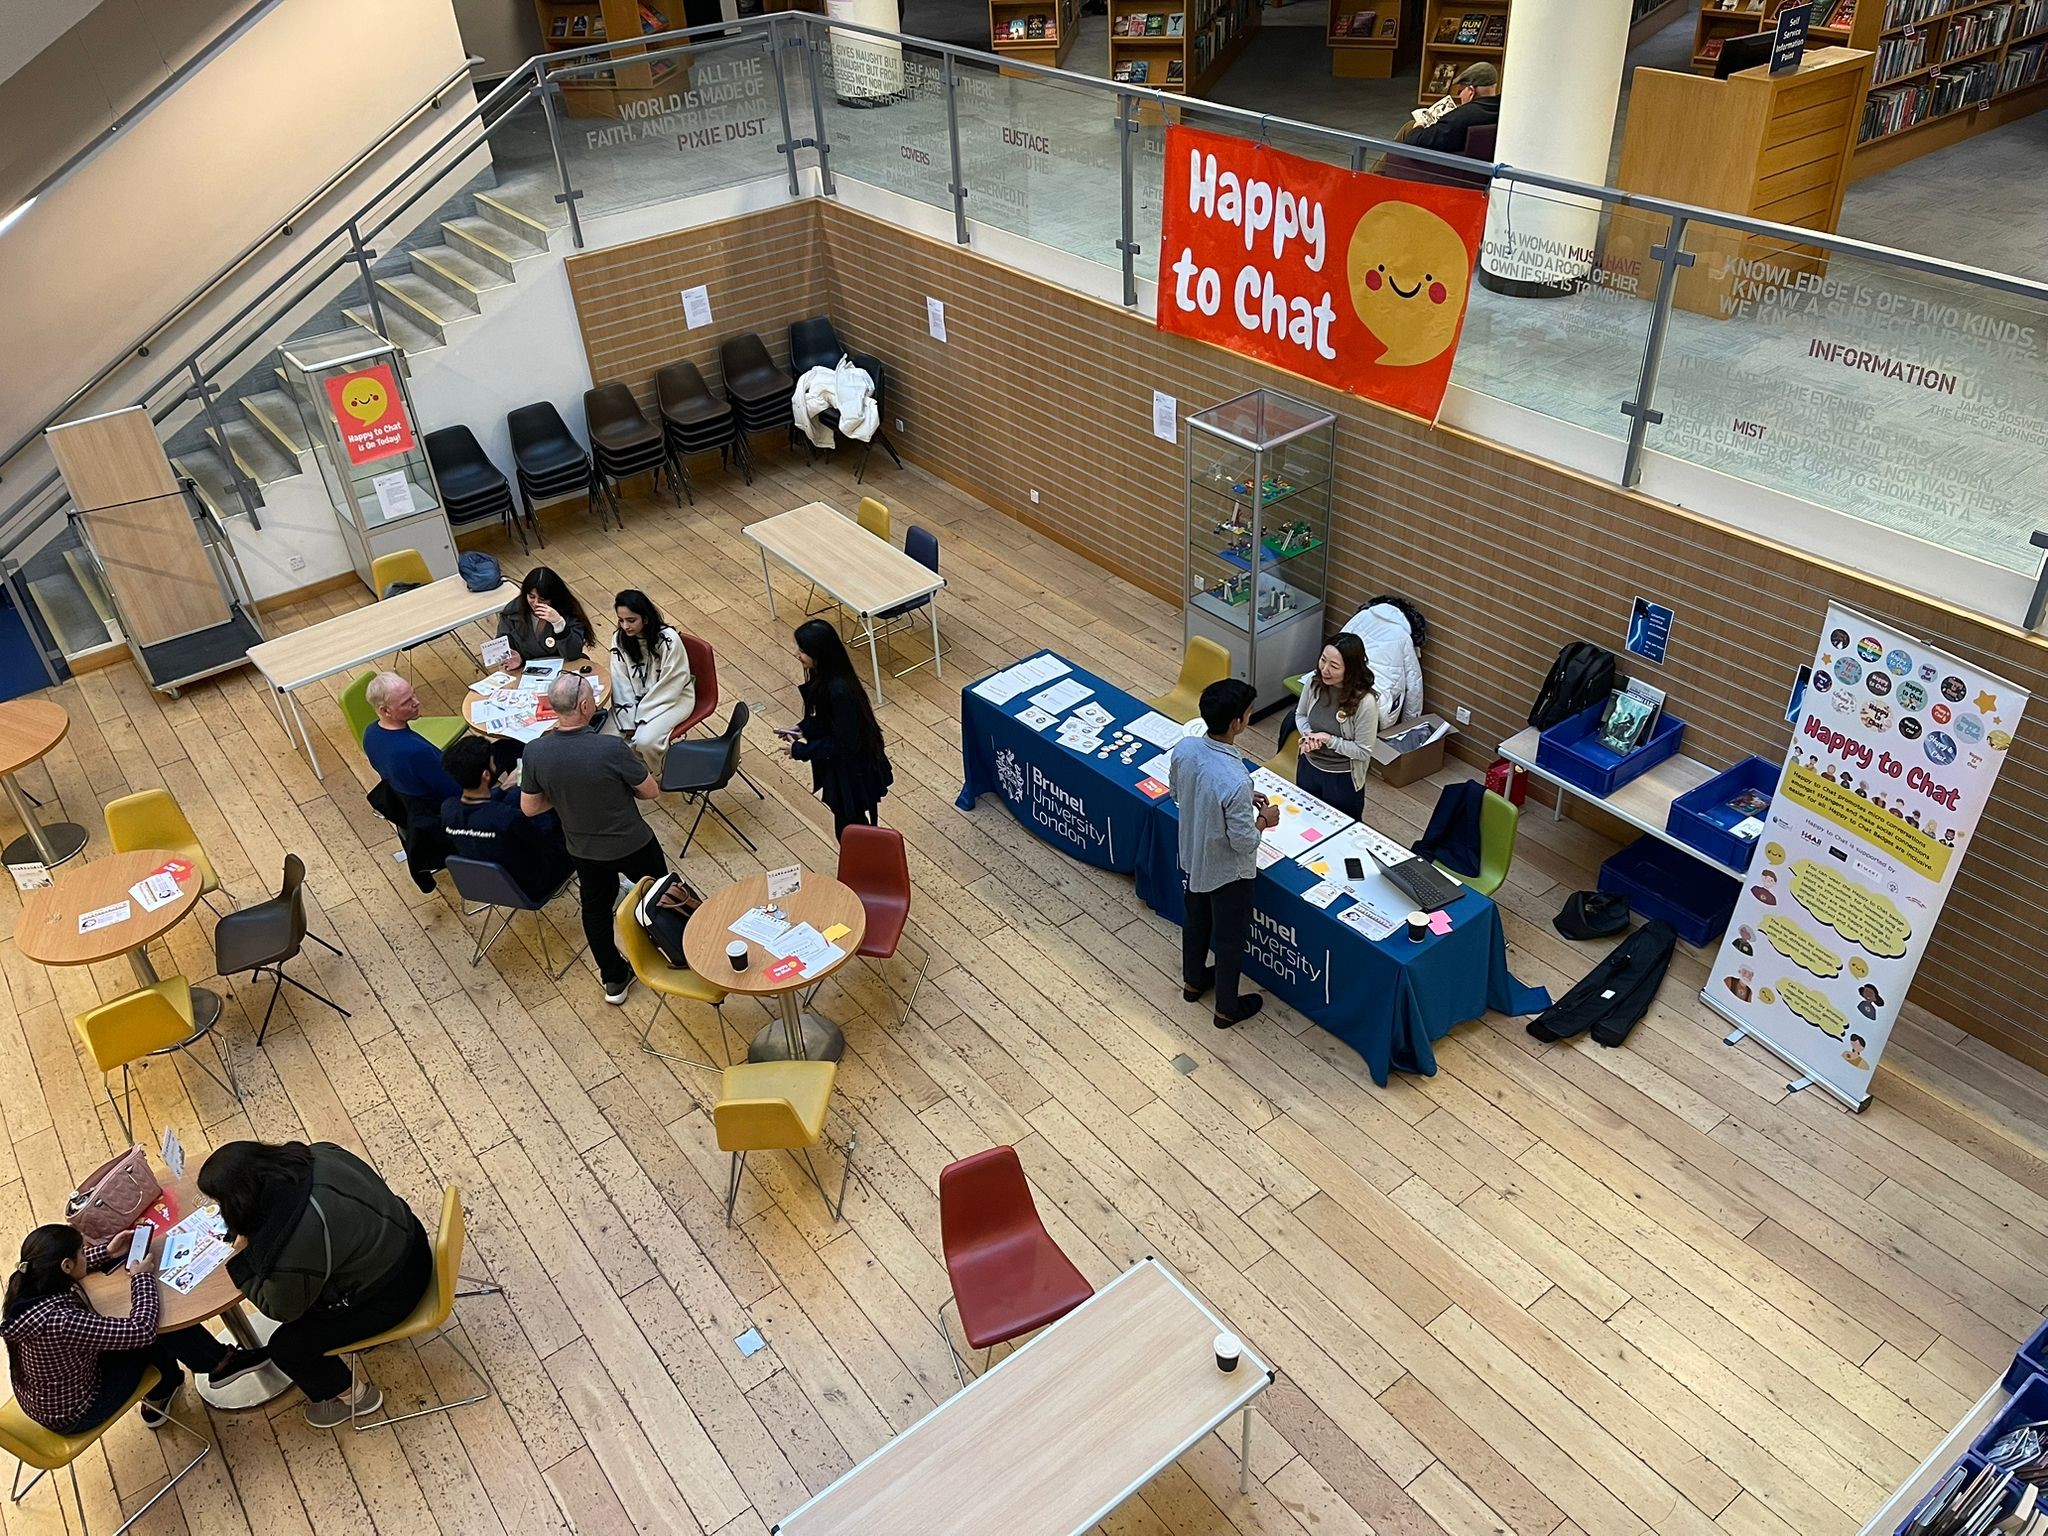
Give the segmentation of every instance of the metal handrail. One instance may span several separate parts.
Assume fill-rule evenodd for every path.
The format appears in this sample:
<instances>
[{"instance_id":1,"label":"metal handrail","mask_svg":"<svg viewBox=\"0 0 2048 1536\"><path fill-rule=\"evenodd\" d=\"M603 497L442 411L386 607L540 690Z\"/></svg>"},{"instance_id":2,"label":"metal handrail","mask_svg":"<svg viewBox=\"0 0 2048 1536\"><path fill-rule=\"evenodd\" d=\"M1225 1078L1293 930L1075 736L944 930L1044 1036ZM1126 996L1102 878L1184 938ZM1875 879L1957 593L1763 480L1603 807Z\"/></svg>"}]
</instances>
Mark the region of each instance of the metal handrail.
<instances>
[{"instance_id":1,"label":"metal handrail","mask_svg":"<svg viewBox=\"0 0 2048 1536\"><path fill-rule=\"evenodd\" d=\"M454 85L484 60L479 56L467 56L463 64L402 115L375 140L282 219L271 224L255 240L123 350L85 384L76 389L37 426L0 455L0 465L7 463L51 426L63 418L134 357L148 355L150 344L279 236L292 234L294 225L340 185L356 173L422 113L435 108ZM332 233L315 250L322 248L335 237Z\"/></svg>"}]
</instances>

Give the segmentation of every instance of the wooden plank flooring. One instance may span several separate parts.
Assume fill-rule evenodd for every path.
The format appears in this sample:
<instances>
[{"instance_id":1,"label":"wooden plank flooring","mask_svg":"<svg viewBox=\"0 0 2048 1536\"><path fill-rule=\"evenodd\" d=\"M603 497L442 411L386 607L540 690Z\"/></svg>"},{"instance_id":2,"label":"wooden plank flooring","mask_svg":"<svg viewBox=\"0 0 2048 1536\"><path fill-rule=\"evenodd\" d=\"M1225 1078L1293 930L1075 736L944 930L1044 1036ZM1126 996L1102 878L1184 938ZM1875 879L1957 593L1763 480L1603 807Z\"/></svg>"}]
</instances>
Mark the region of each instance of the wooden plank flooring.
<instances>
[{"instance_id":1,"label":"wooden plank flooring","mask_svg":"<svg viewBox=\"0 0 2048 1536\"><path fill-rule=\"evenodd\" d=\"M1017 1145L1054 1236L1098 1284L1142 1252L1165 1256L1281 1368L1254 1439L1254 1492L1237 1496L1233 1445L1212 1436L1105 1525L1111 1534L1828 1536L1851 1532L1991 1380L2048 1300L2048 1082L1943 1023L1916 1016L1896 1033L1866 1115L1787 1093L1774 1061L1726 1046L1696 996L1704 960L1682 950L1659 1002L1624 1049L1540 1047L1506 1018L1466 1025L1440 1047L1441 1075L1373 1087L1355 1055L1283 1007L1228 1035L1177 996L1177 937L1117 878L1066 861L990 804L957 812L959 684L1046 642L1141 694L1165 687L1179 652L1175 613L937 482L885 468L867 488L943 539L947 671L894 682L882 719L898 774L884 817L908 835L916 897L903 954L843 971L822 998L850 1038L835 1112L859 1132L858 1178L839 1226L787 1159L755 1157L730 1231L705 1075L638 1052L650 998L608 1009L586 964L553 984L525 919L477 969L453 901L415 892L362 795L372 781L329 693L301 695L329 772L323 783L290 750L251 675L160 698L124 665L63 686L74 729L47 763L71 818L97 827L103 800L151 784L176 793L237 900L265 895L289 850L307 860L316 926L345 952L310 951L293 969L351 1010L347 1020L287 993L264 1048L254 1046L264 991L233 986L223 1034L243 1103L175 1060L141 1074L142 1140L173 1124L195 1154L234 1136L329 1138L360 1150L431 1220L443 1181L459 1183L472 1214L472 1259L506 1294L460 1305L461 1330L498 1387L488 1403L369 1435L311 1431L293 1393L263 1413L211 1418L220 1449L141 1528L159 1532L711 1532L754 1536L951 1391L934 1179L945 1162L1000 1140ZM595 613L629 585L716 646L722 691L773 723L795 716L792 580L771 624L743 524L815 497L851 507L847 469L787 459L746 484L710 475L690 511L642 495L614 536L562 512L545 553ZM69 1016L131 985L125 965L48 972L24 960L0 941L0 1229L23 1230L115 1146L115 1125ZM1601 952L1557 937L1547 920L1611 848L1597 833L1530 808L1503 901L1517 974L1561 990ZM830 868L830 818L757 730L750 767L769 797L724 796L760 855L710 823L682 867L704 887L785 859ZM81 1470L98 1529L178 1450L130 1421ZM399 1407L463 1384L461 1361L441 1344L380 1352L372 1370ZM452 641L411 653L428 710L455 709L470 668ZM1373 820L1416 836L1438 786L1372 789ZM169 935L174 965L196 979L212 972L205 913ZM42 1488L0 1514L7 1536L64 1529ZM718 1049L708 1009L656 1025L698 1052ZM306 602L278 622L301 625L362 601L357 591ZM572 899L548 914L557 956L580 938ZM665 847L682 841L675 804L653 812ZM927 956L931 971L906 1024L900 1004ZM753 1326L767 1347L743 1358L733 1340Z\"/></svg>"}]
</instances>

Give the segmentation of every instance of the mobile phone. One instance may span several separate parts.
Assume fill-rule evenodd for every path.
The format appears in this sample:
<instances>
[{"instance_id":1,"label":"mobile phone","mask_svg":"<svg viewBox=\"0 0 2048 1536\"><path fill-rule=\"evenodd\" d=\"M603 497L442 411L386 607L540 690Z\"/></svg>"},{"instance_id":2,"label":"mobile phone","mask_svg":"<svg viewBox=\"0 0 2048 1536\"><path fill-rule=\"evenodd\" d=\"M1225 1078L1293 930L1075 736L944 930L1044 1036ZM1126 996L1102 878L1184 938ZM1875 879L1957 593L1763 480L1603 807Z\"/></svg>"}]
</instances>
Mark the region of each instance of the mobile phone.
<instances>
[{"instance_id":1,"label":"mobile phone","mask_svg":"<svg viewBox=\"0 0 2048 1536\"><path fill-rule=\"evenodd\" d=\"M1354 856L1347 856L1344 860L1344 866L1347 877L1353 879L1363 878L1364 872L1362 861Z\"/></svg>"},{"instance_id":2,"label":"mobile phone","mask_svg":"<svg viewBox=\"0 0 2048 1536\"><path fill-rule=\"evenodd\" d=\"M154 1225L147 1221L139 1221L134 1229L126 1262L128 1268L134 1268L146 1258L154 1233Z\"/></svg>"},{"instance_id":3,"label":"mobile phone","mask_svg":"<svg viewBox=\"0 0 2048 1536\"><path fill-rule=\"evenodd\" d=\"M786 740L794 740L800 738L802 731L798 728L776 727L773 732L779 737Z\"/></svg>"}]
</instances>

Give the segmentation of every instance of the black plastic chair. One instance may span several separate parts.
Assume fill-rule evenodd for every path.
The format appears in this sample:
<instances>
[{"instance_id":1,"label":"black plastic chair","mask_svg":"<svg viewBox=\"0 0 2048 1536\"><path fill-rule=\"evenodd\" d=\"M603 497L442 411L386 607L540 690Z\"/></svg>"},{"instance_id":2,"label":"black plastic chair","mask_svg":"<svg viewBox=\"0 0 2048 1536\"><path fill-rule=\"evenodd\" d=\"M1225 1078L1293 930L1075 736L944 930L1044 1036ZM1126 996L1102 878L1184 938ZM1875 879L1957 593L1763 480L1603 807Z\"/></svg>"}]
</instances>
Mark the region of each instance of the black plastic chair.
<instances>
[{"instance_id":1,"label":"black plastic chair","mask_svg":"<svg viewBox=\"0 0 2048 1536\"><path fill-rule=\"evenodd\" d=\"M921 615L932 603L934 594L927 593L875 615L883 624L881 639L892 642L895 635L910 627L913 617ZM904 552L936 574L940 574L938 537L929 530L913 524L906 530ZM891 674L899 678L927 664L935 664L937 658L945 654L945 649L936 645L933 654Z\"/></svg>"},{"instance_id":2,"label":"black plastic chair","mask_svg":"<svg viewBox=\"0 0 2048 1536\"><path fill-rule=\"evenodd\" d=\"M622 527L623 519L617 496L617 482L640 473L668 471L675 505L682 506L679 478L670 457L665 431L647 419L628 385L611 381L584 392L586 423L598 480Z\"/></svg>"},{"instance_id":3,"label":"black plastic chair","mask_svg":"<svg viewBox=\"0 0 2048 1536\"><path fill-rule=\"evenodd\" d=\"M695 502L684 458L717 449L722 465L737 461L748 484L752 481L751 467L732 404L715 399L696 364L681 360L660 370L655 379L657 399L669 451L681 475L684 492Z\"/></svg>"},{"instance_id":4,"label":"black plastic chair","mask_svg":"<svg viewBox=\"0 0 2048 1536\"><path fill-rule=\"evenodd\" d=\"M874 355L852 351L841 342L828 317L818 316L792 323L788 334L792 373L797 379L813 367L835 368L842 356L869 374L873 384L873 397L879 416L886 419L884 366ZM861 482L871 449L878 441L900 469L902 461L879 421L873 438L863 443L856 469L856 483ZM827 409L817 419L835 433L839 433L839 412Z\"/></svg>"},{"instance_id":5,"label":"black plastic chair","mask_svg":"<svg viewBox=\"0 0 2048 1536\"><path fill-rule=\"evenodd\" d=\"M677 857L685 855L708 808L752 851L758 851L752 841L711 799L712 792L728 787L734 777L746 777L739 770L741 739L751 713L747 703L737 702L723 735L710 740L679 740L668 746L659 782L662 790L699 797L699 809ZM746 780L759 798L765 798L759 788Z\"/></svg>"},{"instance_id":6,"label":"black plastic chair","mask_svg":"<svg viewBox=\"0 0 2048 1536\"><path fill-rule=\"evenodd\" d=\"M794 389L794 376L774 363L762 340L755 333L746 333L720 344L720 360L725 392L733 408L741 435L779 429L786 430L792 448L797 438L791 399Z\"/></svg>"},{"instance_id":7,"label":"black plastic chair","mask_svg":"<svg viewBox=\"0 0 2048 1536\"><path fill-rule=\"evenodd\" d=\"M299 955L307 937L339 957L341 950L308 930L302 891L305 873L303 862L294 854L286 854L278 897L230 912L219 919L215 929L215 968L223 977L248 970L251 980L268 971L275 979L256 1042L261 1045L283 985L290 984L347 1018L351 1015L336 1002L285 973L281 966Z\"/></svg>"},{"instance_id":8,"label":"black plastic chair","mask_svg":"<svg viewBox=\"0 0 2048 1536\"><path fill-rule=\"evenodd\" d=\"M508 414L507 421L525 513L538 534L535 504L564 498L582 489L588 492L590 510L606 520L608 515L600 511L597 477L590 456L570 430L554 404L544 401L519 407Z\"/></svg>"},{"instance_id":9,"label":"black plastic chair","mask_svg":"<svg viewBox=\"0 0 2048 1536\"><path fill-rule=\"evenodd\" d=\"M426 433L423 440L450 524L457 527L495 517L528 548L526 535L508 480L486 454L467 425L457 425Z\"/></svg>"},{"instance_id":10,"label":"black plastic chair","mask_svg":"<svg viewBox=\"0 0 2048 1536\"><path fill-rule=\"evenodd\" d=\"M505 932L518 912L540 913L566 890L575 877L573 869L546 898L532 899L502 865L495 862L450 855L444 866L462 900L476 905L464 913L470 917L497 907L505 913L495 932L490 932L490 918L484 918L470 964L474 967ZM543 968L551 968L546 922L537 918ZM551 976L559 981L587 946L581 943L559 969L550 969Z\"/></svg>"}]
</instances>

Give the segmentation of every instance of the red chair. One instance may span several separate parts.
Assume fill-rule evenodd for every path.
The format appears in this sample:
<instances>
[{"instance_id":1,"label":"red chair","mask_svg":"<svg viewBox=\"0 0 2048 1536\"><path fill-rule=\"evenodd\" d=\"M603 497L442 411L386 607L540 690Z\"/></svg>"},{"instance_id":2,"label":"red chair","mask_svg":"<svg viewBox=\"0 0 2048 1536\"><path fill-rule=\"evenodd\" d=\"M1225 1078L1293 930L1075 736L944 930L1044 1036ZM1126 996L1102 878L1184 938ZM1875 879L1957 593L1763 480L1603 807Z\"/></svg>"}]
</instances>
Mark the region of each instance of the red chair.
<instances>
[{"instance_id":1,"label":"red chair","mask_svg":"<svg viewBox=\"0 0 2048 1536\"><path fill-rule=\"evenodd\" d=\"M1044 1229L1015 1149L1006 1145L985 1150L942 1168L938 1182L943 1253L963 1332L970 1346L987 1350L1057 1321L1094 1294L1093 1288ZM938 1319L963 1387L961 1361L945 1325L943 1304Z\"/></svg>"},{"instance_id":2,"label":"red chair","mask_svg":"<svg viewBox=\"0 0 2048 1536\"><path fill-rule=\"evenodd\" d=\"M848 825L841 839L837 878L857 893L866 912L866 930L857 954L882 961L894 957L906 925L911 898L911 886L903 835L894 829L857 824ZM902 1011L905 1023L930 961L929 950Z\"/></svg>"},{"instance_id":3,"label":"red chair","mask_svg":"<svg viewBox=\"0 0 2048 1536\"><path fill-rule=\"evenodd\" d=\"M680 636L690 665L694 691L692 712L672 730L668 745L681 741L691 729L707 720L715 712L719 699L715 655L708 642L686 633ZM760 787L740 768L737 775L761 799L766 799Z\"/></svg>"}]
</instances>

